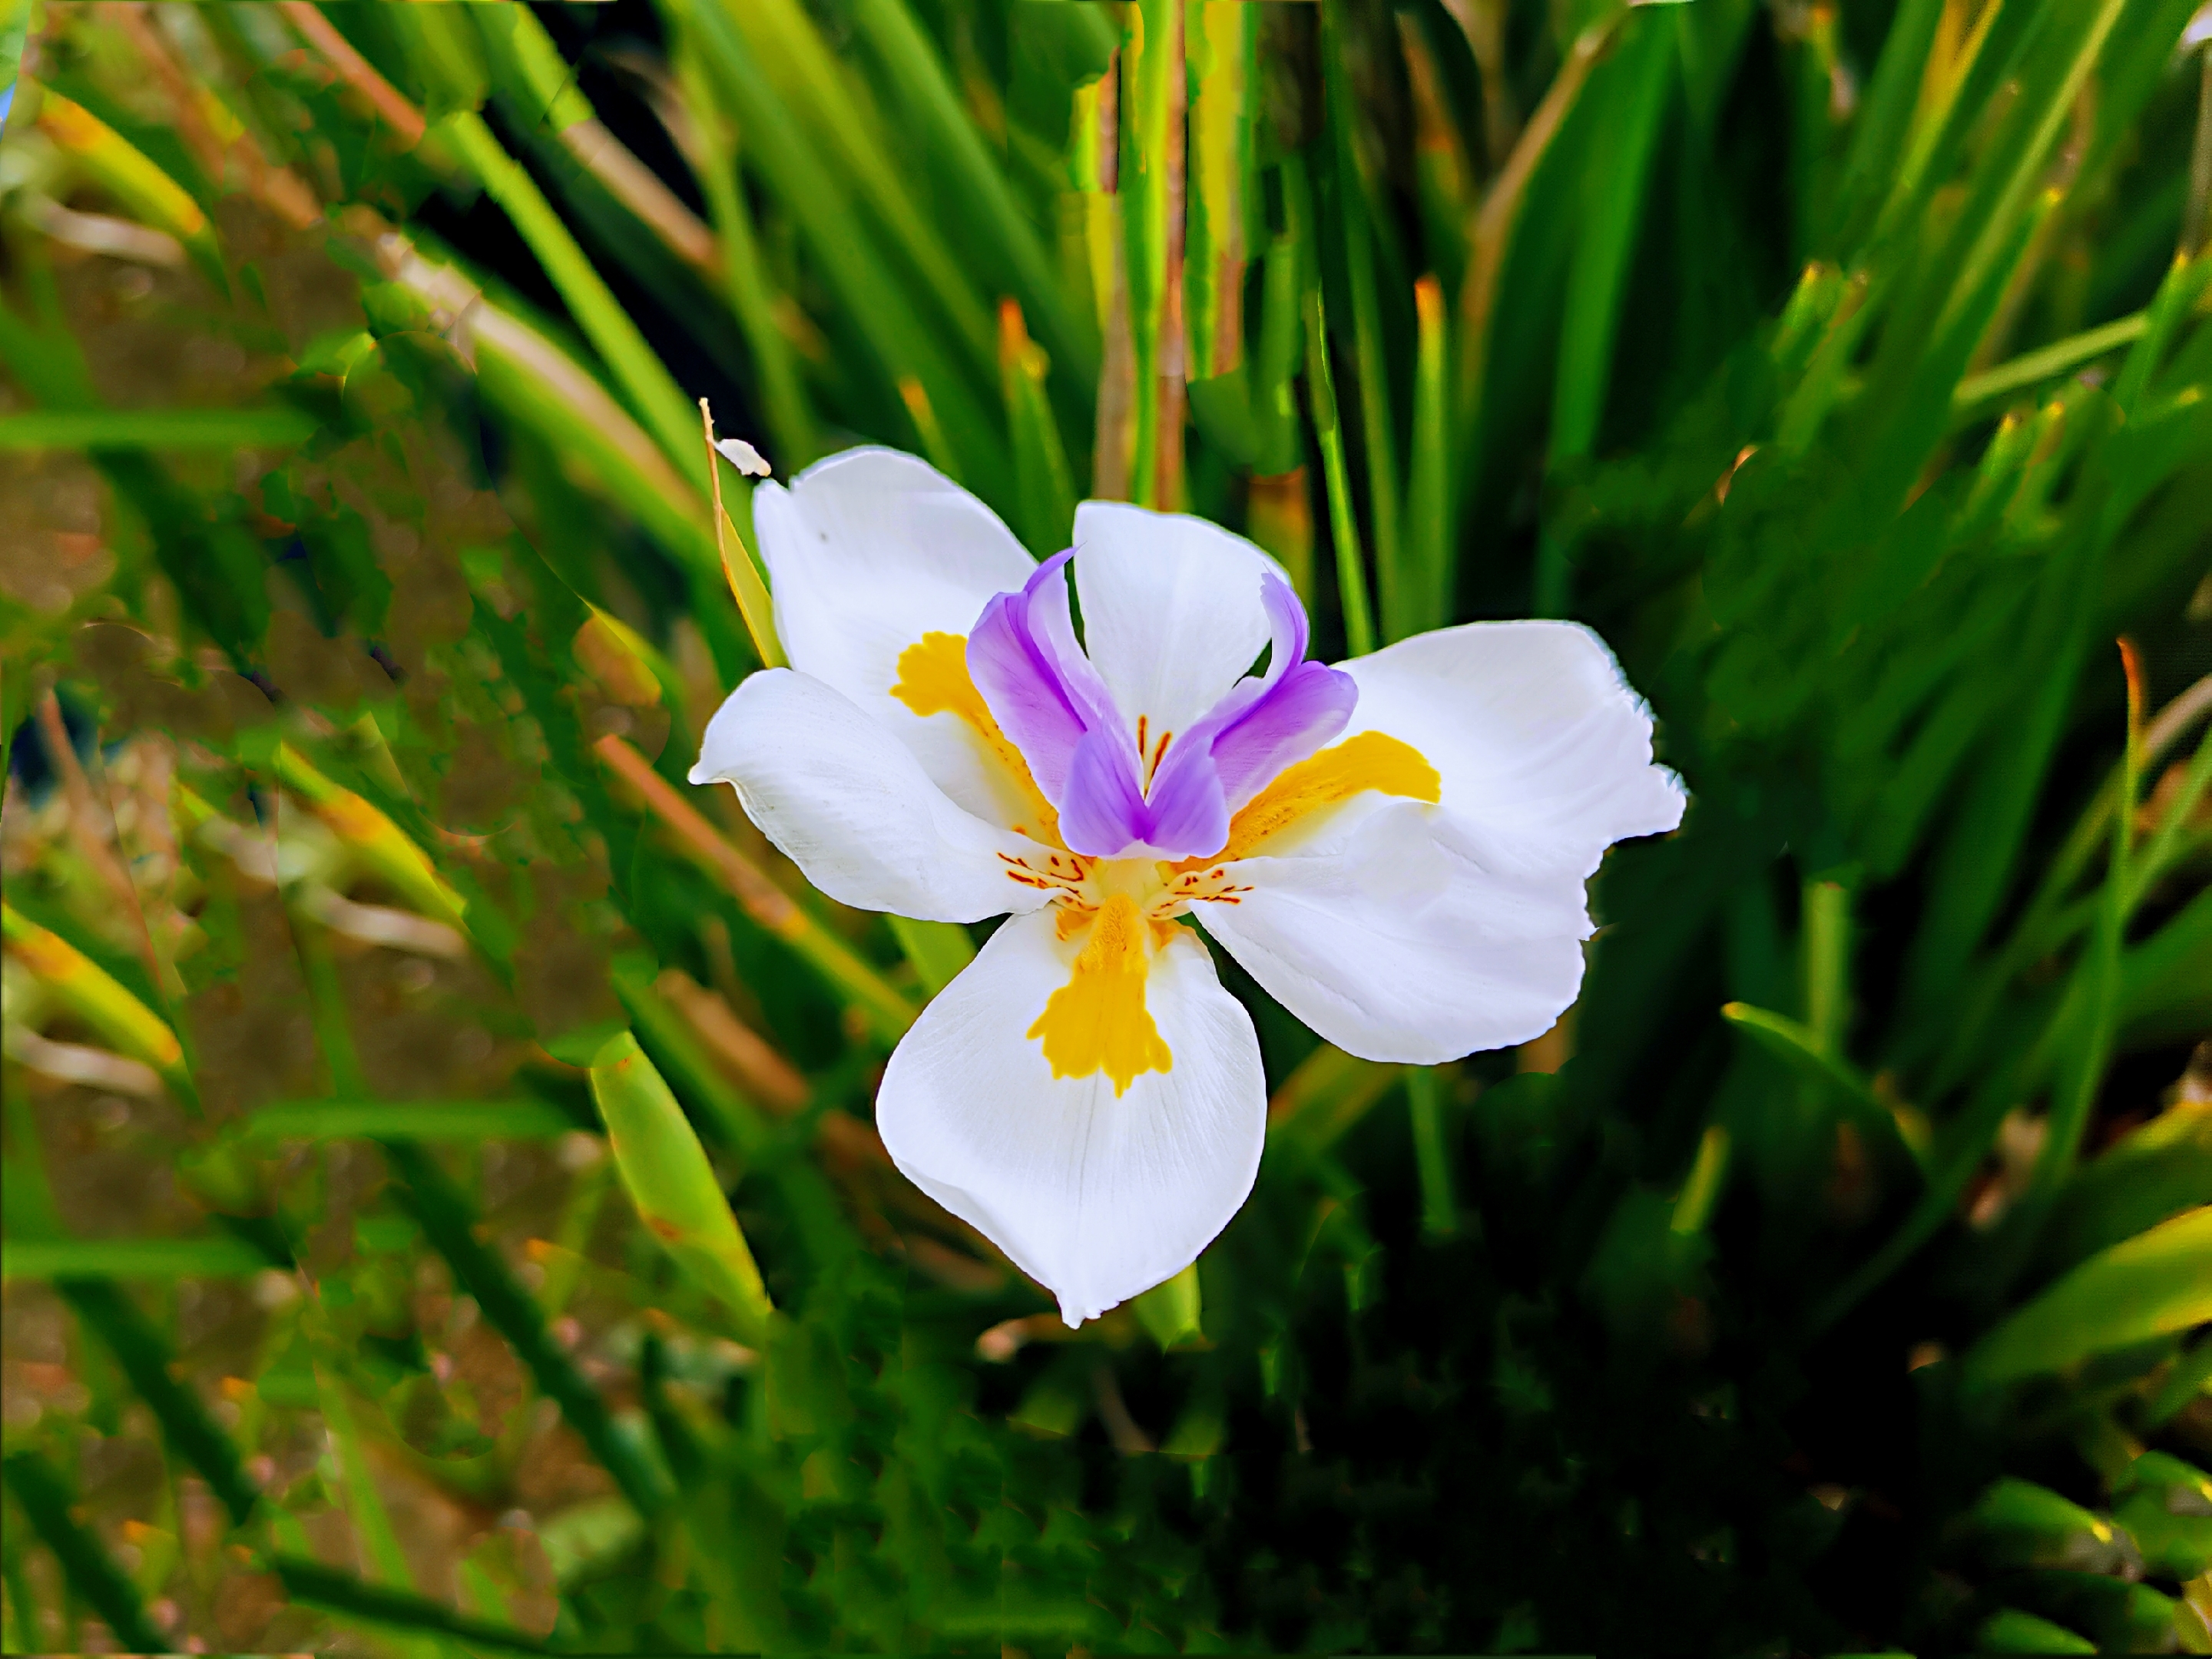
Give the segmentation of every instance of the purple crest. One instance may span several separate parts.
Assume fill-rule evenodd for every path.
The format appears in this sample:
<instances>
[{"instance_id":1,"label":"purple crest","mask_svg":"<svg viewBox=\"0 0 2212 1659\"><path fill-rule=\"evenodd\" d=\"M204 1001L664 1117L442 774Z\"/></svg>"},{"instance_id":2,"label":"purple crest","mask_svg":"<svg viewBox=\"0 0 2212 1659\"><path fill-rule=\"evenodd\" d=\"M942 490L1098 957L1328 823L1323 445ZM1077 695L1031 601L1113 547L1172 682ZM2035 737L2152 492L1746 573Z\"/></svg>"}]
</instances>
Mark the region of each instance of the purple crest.
<instances>
[{"instance_id":1,"label":"purple crest","mask_svg":"<svg viewBox=\"0 0 2212 1659\"><path fill-rule=\"evenodd\" d=\"M1090 856L1146 855L1164 859L1208 856L1224 847L1231 815L1283 769L1332 740L1347 723L1358 696L1350 675L1304 659L1310 633L1303 607L1289 586L1270 572L1261 581L1273 640L1267 672L1243 678L1183 733L1146 733L1146 753L1074 636L1064 567L1075 553L1070 549L1045 562L1021 590L994 596L969 635L967 656L971 678L1000 727L1022 752L1041 790L1056 808L1067 848Z\"/></svg>"}]
</instances>

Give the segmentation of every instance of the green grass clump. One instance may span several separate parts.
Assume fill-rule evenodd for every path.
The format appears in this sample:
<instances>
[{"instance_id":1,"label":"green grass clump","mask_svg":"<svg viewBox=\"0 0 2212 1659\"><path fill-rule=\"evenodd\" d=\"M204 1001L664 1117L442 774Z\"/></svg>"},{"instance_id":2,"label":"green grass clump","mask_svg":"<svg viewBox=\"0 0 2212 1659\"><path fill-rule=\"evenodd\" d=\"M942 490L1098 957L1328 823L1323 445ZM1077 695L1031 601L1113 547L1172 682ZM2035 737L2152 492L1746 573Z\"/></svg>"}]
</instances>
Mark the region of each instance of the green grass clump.
<instances>
[{"instance_id":1,"label":"green grass clump","mask_svg":"<svg viewBox=\"0 0 2212 1659\"><path fill-rule=\"evenodd\" d=\"M623 0L615 4L94 6L0 7L0 71L23 63L0 155L0 727L7 735L4 1638L9 1650L988 1650L2212 1651L2212 62L2183 39L2196 0L1899 0L1894 6L1174 0ZM1367 1064L1320 1045L1224 961L1259 1029L1274 1097L1258 1189L1194 1272L1071 1334L1036 1285L895 1173L870 1122L888 1049L975 945L967 931L858 915L811 893L719 792L682 784L708 715L767 653L744 479L708 459L699 398L784 473L862 441L924 453L1048 554L1085 495L1199 512L1253 536L1293 572L1328 656L1477 617L1575 616L1613 643L1692 796L1682 830L1609 856L1582 1000L1536 1043L1426 1071Z\"/></svg>"}]
</instances>

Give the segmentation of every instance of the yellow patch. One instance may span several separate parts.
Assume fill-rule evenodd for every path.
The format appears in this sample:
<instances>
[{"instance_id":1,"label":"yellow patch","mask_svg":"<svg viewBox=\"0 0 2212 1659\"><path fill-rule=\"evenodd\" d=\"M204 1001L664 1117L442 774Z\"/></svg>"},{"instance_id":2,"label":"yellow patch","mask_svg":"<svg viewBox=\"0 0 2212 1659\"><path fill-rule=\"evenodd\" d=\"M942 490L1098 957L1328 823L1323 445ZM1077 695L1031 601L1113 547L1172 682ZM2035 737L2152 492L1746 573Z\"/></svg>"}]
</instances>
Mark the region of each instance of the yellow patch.
<instances>
[{"instance_id":1,"label":"yellow patch","mask_svg":"<svg viewBox=\"0 0 2212 1659\"><path fill-rule=\"evenodd\" d=\"M1371 730L1322 750L1285 769L1233 817L1226 846L1211 858L1183 860L1170 866L1181 873L1252 855L1266 842L1313 812L1368 790L1434 803L1440 799L1440 775L1411 744Z\"/></svg>"},{"instance_id":2,"label":"yellow patch","mask_svg":"<svg viewBox=\"0 0 2212 1659\"><path fill-rule=\"evenodd\" d=\"M1055 808L1043 797L1018 749L1004 735L971 678L965 658L966 637L934 630L903 651L897 661L898 678L890 693L921 718L950 711L969 725L1018 783L1030 802L1034 823L1012 825L1017 831L1053 847L1062 847Z\"/></svg>"},{"instance_id":3,"label":"yellow patch","mask_svg":"<svg viewBox=\"0 0 2212 1659\"><path fill-rule=\"evenodd\" d=\"M1040 1039L1054 1078L1082 1078L1103 1071L1111 1078L1118 1097L1142 1072L1171 1070L1172 1054L1146 1006L1148 927L1134 899L1116 892L1098 908L1090 939L1077 957L1070 982L1054 992L1025 1036Z\"/></svg>"}]
</instances>

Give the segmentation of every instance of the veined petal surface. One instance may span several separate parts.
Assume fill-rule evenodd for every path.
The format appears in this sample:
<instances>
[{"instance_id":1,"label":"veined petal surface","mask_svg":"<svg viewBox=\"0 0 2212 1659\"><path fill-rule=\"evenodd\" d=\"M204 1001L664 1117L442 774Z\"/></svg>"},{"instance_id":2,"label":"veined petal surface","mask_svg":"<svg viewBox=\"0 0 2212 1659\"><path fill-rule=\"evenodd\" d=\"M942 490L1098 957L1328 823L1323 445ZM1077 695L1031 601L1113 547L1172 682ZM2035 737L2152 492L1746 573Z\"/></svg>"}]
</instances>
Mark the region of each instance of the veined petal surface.
<instances>
[{"instance_id":1,"label":"veined petal surface","mask_svg":"<svg viewBox=\"0 0 2212 1659\"><path fill-rule=\"evenodd\" d=\"M1652 762L1652 718L1601 639L1578 623L1535 620L1474 623L1421 635L1341 665L1358 686L1358 701L1346 732L1378 730L1413 745L1437 769L1442 781L1441 814L1488 865L1503 869L1571 872L1577 880L1594 872L1605 849L1617 840L1671 830L1680 823L1686 797L1674 774Z\"/></svg>"},{"instance_id":2,"label":"veined petal surface","mask_svg":"<svg viewBox=\"0 0 2212 1659\"><path fill-rule=\"evenodd\" d=\"M910 750L848 697L806 672L769 669L746 679L711 720L690 782L733 784L747 815L819 890L843 903L922 920L963 922L1041 905L1050 895L1009 878L1010 860L1048 856L1048 848L964 811L929 778Z\"/></svg>"},{"instance_id":3,"label":"veined petal surface","mask_svg":"<svg viewBox=\"0 0 2212 1659\"><path fill-rule=\"evenodd\" d=\"M1346 741L1369 731L1407 743L1436 769L1441 788L1436 805L1369 792L1296 823L1224 867L1237 902L1197 904L1198 921L1284 1006L1335 1044L1365 1058L1429 1064L1528 1040L1546 1030L1579 992L1588 920L1583 884L1613 840L1674 829L1685 799L1673 775L1651 763L1650 718L1596 636L1572 624L1533 622L1470 625L1419 636L1342 666L1360 686Z\"/></svg>"},{"instance_id":4,"label":"veined petal surface","mask_svg":"<svg viewBox=\"0 0 2212 1659\"><path fill-rule=\"evenodd\" d=\"M1265 1130L1266 1091L1255 1035L1244 1009L1221 988L1203 946L1180 927L1150 958L1145 1003L1172 1058L1169 1069L1140 1071L1120 1094L1107 1073L1055 1079L1041 1041L1029 1036L1054 992L1070 983L1080 944L1060 939L1050 913L1012 918L994 933L972 963L930 1004L892 1056L878 1095L878 1124L894 1161L920 1187L994 1239L1020 1267L1053 1291L1072 1327L1167 1279L1193 1261L1242 1206L1255 1176Z\"/></svg>"},{"instance_id":5,"label":"veined petal surface","mask_svg":"<svg viewBox=\"0 0 2212 1659\"><path fill-rule=\"evenodd\" d=\"M1296 848L1279 856L1256 856L1222 866L1244 890L1235 902L1194 905L1199 922L1284 1006L1332 1043L1361 1058L1428 1065L1528 1040L1547 1030L1577 993L1583 969L1581 942L1590 932L1580 878L1521 879L1487 870L1422 803L1367 795L1332 811L1323 833L1296 837Z\"/></svg>"}]
</instances>

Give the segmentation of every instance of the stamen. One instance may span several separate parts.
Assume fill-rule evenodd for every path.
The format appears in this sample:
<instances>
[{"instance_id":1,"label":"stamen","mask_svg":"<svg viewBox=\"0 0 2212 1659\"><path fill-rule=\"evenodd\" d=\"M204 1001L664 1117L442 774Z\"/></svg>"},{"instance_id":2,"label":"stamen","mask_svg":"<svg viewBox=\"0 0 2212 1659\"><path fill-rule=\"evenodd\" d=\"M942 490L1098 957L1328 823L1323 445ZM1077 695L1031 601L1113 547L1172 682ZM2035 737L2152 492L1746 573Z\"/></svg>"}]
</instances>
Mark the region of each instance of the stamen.
<instances>
[{"instance_id":1,"label":"stamen","mask_svg":"<svg viewBox=\"0 0 2212 1659\"><path fill-rule=\"evenodd\" d=\"M1172 732L1162 733L1147 764L1144 783L1145 789L1149 792L1152 781L1173 735ZM1142 738L1140 734L1139 749L1142 752Z\"/></svg>"}]
</instances>

